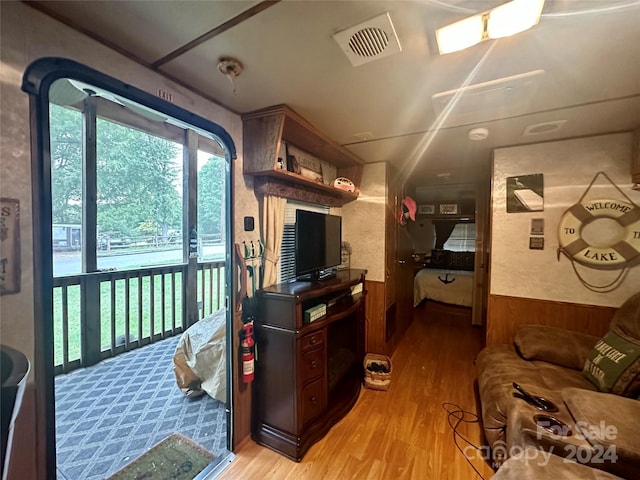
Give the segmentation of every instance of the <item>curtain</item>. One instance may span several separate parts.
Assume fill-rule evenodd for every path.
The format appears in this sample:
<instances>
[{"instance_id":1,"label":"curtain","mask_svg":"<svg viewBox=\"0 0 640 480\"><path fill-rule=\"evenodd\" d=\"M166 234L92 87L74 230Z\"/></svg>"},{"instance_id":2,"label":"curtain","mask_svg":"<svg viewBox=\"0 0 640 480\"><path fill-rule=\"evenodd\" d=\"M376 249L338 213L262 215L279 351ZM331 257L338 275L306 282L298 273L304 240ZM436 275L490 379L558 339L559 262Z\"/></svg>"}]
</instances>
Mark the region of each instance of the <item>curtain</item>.
<instances>
[{"instance_id":1,"label":"curtain","mask_svg":"<svg viewBox=\"0 0 640 480\"><path fill-rule=\"evenodd\" d=\"M284 227L285 209L287 202L285 198L265 195L263 199L262 212L262 237L265 248L264 257L263 276L261 286L266 287L277 283L277 268L280 257L280 249Z\"/></svg>"},{"instance_id":2,"label":"curtain","mask_svg":"<svg viewBox=\"0 0 640 480\"><path fill-rule=\"evenodd\" d=\"M444 245L451 235L454 229L457 222L449 220L434 220L433 222L434 224L436 235L435 249L443 249Z\"/></svg>"}]
</instances>

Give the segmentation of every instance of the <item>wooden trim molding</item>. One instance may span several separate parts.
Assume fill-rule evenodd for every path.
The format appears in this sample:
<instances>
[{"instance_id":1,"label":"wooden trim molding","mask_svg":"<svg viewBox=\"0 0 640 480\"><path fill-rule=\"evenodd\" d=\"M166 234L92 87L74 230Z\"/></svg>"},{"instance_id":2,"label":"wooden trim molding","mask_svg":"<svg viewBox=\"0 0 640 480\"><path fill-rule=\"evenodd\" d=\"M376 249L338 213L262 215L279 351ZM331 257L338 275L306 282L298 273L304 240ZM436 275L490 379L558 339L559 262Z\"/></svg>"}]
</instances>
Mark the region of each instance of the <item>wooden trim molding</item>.
<instances>
[{"instance_id":1,"label":"wooden trim molding","mask_svg":"<svg viewBox=\"0 0 640 480\"><path fill-rule=\"evenodd\" d=\"M13 446L11 452L7 452L7 456L11 456L7 479L28 479L45 478L42 474L43 468L38 468L44 466L39 464L45 457L37 450L39 443L37 436L36 388L34 382L28 382L25 388L22 401L18 415L15 421L13 437ZM34 455L36 451L38 456Z\"/></svg>"},{"instance_id":2,"label":"wooden trim molding","mask_svg":"<svg viewBox=\"0 0 640 480\"><path fill-rule=\"evenodd\" d=\"M554 301L497 295L489 295L486 337L486 344L506 343L512 344L516 331L519 326L527 324L537 324L553 326L563 328L597 336L603 336L609 329L610 322L617 309L612 307L606 307Z\"/></svg>"},{"instance_id":3,"label":"wooden trim molding","mask_svg":"<svg viewBox=\"0 0 640 480\"><path fill-rule=\"evenodd\" d=\"M640 185L640 127L634 131L634 145L631 163L631 168L632 182Z\"/></svg>"},{"instance_id":4,"label":"wooden trim molding","mask_svg":"<svg viewBox=\"0 0 640 480\"><path fill-rule=\"evenodd\" d=\"M234 450L245 441L250 438L251 431L252 401L252 384L243 383L241 376L240 347L239 335L234 334L232 344L233 354L231 374L231 380L233 391L233 426L231 448ZM237 332L242 329L243 324L240 312L233 314L233 332Z\"/></svg>"},{"instance_id":5,"label":"wooden trim molding","mask_svg":"<svg viewBox=\"0 0 640 480\"><path fill-rule=\"evenodd\" d=\"M366 285L367 291L365 309L365 314L367 322L367 337L366 341L367 347L367 351L382 354L387 354L387 343L385 339L385 282L367 280Z\"/></svg>"}]
</instances>

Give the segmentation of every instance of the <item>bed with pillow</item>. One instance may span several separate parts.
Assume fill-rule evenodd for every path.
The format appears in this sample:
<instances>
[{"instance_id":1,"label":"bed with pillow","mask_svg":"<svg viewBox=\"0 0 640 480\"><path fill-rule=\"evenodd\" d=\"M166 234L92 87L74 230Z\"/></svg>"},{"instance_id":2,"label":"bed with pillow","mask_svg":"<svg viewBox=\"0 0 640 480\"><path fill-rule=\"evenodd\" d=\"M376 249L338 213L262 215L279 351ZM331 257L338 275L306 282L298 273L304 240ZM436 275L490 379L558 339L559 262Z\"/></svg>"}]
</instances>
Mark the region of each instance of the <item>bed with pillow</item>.
<instances>
[{"instance_id":1,"label":"bed with pillow","mask_svg":"<svg viewBox=\"0 0 640 480\"><path fill-rule=\"evenodd\" d=\"M431 262L424 268L419 271L414 278L414 308L426 299L458 306L471 307L473 302L474 258L474 252L456 252L445 250L433 250L431 256Z\"/></svg>"}]
</instances>

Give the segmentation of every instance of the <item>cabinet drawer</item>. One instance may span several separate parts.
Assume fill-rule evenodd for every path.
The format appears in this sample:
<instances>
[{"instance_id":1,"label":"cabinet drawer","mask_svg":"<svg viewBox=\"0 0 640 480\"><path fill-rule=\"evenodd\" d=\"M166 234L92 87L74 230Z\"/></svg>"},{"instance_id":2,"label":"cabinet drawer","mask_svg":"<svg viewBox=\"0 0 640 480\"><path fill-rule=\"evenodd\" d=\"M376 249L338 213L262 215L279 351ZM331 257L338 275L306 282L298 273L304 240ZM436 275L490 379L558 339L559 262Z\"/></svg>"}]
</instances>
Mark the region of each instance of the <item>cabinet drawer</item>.
<instances>
[{"instance_id":1,"label":"cabinet drawer","mask_svg":"<svg viewBox=\"0 0 640 480\"><path fill-rule=\"evenodd\" d=\"M324 373L324 350L320 347L315 349L304 352L302 356L302 363L300 368L302 381L304 383Z\"/></svg>"},{"instance_id":2,"label":"cabinet drawer","mask_svg":"<svg viewBox=\"0 0 640 480\"><path fill-rule=\"evenodd\" d=\"M313 419L322 413L324 409L324 382L322 378L309 384L303 388L301 401L302 413L302 425Z\"/></svg>"},{"instance_id":3,"label":"cabinet drawer","mask_svg":"<svg viewBox=\"0 0 640 480\"><path fill-rule=\"evenodd\" d=\"M304 336L301 340L301 347L302 351L308 350L308 349L317 347L323 344L324 340L324 330L320 330L313 333Z\"/></svg>"}]
</instances>

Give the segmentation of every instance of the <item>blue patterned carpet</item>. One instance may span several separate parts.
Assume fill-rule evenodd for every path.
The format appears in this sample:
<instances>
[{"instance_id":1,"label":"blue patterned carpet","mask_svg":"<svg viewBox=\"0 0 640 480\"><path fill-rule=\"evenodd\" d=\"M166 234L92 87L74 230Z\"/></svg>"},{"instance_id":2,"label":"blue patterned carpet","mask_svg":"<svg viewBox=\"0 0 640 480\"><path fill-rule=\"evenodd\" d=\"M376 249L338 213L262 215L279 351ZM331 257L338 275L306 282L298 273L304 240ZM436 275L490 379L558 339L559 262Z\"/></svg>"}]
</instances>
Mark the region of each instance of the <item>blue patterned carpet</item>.
<instances>
[{"instance_id":1,"label":"blue patterned carpet","mask_svg":"<svg viewBox=\"0 0 640 480\"><path fill-rule=\"evenodd\" d=\"M224 404L206 395L191 399L186 398L177 386L173 371L173 356L179 337L174 337L104 361L94 366L56 377L55 382L57 455L58 479L63 480L97 480L106 478L136 458L171 433L178 432L194 440L216 455L225 454L227 428Z\"/></svg>"}]
</instances>

